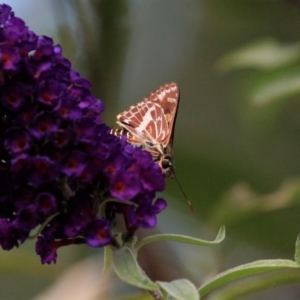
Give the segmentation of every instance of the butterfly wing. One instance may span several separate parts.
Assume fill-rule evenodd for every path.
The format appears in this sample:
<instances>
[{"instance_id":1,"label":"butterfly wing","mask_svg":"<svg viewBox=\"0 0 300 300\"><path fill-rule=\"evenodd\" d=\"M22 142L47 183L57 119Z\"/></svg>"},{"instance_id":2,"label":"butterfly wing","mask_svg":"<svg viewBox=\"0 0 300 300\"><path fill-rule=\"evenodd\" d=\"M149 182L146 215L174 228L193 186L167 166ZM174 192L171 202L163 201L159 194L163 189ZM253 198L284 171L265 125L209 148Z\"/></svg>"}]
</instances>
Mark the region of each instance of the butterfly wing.
<instances>
[{"instance_id":1,"label":"butterfly wing","mask_svg":"<svg viewBox=\"0 0 300 300\"><path fill-rule=\"evenodd\" d=\"M141 102L136 105L131 106L130 108L117 116L117 123L124 128L143 143L152 145L161 144L163 147L172 146L173 136L173 127L175 122L179 100L179 89L176 83L170 83L159 88L153 92Z\"/></svg>"},{"instance_id":2,"label":"butterfly wing","mask_svg":"<svg viewBox=\"0 0 300 300\"><path fill-rule=\"evenodd\" d=\"M145 143L151 144L162 143L163 140L165 140L168 133L165 129L167 128L167 122L162 108L158 104L148 101L144 101L131 107L126 111L122 113L117 116L118 121L117 122L120 126L124 128L129 132L135 137L139 139Z\"/></svg>"},{"instance_id":3,"label":"butterfly wing","mask_svg":"<svg viewBox=\"0 0 300 300\"><path fill-rule=\"evenodd\" d=\"M167 131L168 133L162 143L165 148L169 145L172 146L173 139L174 133L174 126L176 119L178 109L179 99L179 86L175 83L169 83L159 88L155 91L151 93L148 97L143 100L146 101L150 101L159 104L163 110L164 114L167 124Z\"/></svg>"}]
</instances>

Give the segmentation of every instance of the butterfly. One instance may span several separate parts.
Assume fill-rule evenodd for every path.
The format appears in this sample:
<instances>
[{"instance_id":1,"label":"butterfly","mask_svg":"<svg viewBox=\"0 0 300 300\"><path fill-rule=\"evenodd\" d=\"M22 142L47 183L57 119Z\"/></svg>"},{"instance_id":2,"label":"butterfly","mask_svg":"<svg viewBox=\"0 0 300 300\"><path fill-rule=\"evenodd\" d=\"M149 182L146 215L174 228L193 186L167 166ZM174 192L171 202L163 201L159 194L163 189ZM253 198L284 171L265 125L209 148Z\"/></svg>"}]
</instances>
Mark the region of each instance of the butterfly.
<instances>
[{"instance_id":1,"label":"butterfly","mask_svg":"<svg viewBox=\"0 0 300 300\"><path fill-rule=\"evenodd\" d=\"M134 105L117 116L117 124L123 128L121 129L112 129L111 133L120 137L125 134L127 137L128 142L135 146L138 146L151 153L153 160L159 164L163 173L167 177L174 177L175 172L174 165L173 153L172 149L174 133L174 127L178 110L179 98L179 86L175 83L168 83L153 92L141 102Z\"/></svg>"}]
</instances>

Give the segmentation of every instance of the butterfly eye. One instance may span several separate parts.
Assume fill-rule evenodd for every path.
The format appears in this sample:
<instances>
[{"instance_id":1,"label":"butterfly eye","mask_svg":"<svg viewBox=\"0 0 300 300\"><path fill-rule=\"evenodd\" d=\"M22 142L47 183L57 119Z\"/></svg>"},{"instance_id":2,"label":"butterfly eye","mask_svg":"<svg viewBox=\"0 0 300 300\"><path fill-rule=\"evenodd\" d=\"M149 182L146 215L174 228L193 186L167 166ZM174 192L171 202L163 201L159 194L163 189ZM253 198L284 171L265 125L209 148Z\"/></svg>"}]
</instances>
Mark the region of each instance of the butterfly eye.
<instances>
[{"instance_id":1,"label":"butterfly eye","mask_svg":"<svg viewBox=\"0 0 300 300\"><path fill-rule=\"evenodd\" d=\"M161 161L163 162L161 164L163 169L165 169L169 168L171 164L169 160L165 159Z\"/></svg>"}]
</instances>

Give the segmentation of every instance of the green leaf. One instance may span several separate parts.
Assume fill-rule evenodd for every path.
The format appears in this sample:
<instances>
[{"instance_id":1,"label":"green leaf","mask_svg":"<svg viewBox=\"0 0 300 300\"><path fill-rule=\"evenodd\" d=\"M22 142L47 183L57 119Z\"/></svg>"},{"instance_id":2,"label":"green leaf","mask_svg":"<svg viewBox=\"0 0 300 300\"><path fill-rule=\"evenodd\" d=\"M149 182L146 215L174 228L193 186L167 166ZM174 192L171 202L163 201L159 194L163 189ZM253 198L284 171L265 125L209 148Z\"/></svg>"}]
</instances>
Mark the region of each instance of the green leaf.
<instances>
[{"instance_id":1,"label":"green leaf","mask_svg":"<svg viewBox=\"0 0 300 300\"><path fill-rule=\"evenodd\" d=\"M126 247L121 248L121 249L113 251L113 264L114 270L120 279L130 284L143 289L150 290L158 290L159 286L148 278L142 270L139 265L131 250Z\"/></svg>"},{"instance_id":2,"label":"green leaf","mask_svg":"<svg viewBox=\"0 0 300 300\"><path fill-rule=\"evenodd\" d=\"M275 69L280 67L284 67L289 64L292 64L300 58L300 44L296 43L291 45L282 45L273 39L267 39L255 42L254 42L226 55L218 64L218 69L222 71L228 71L232 69L242 68L246 68L248 67L266 70L271 69Z\"/></svg>"},{"instance_id":3,"label":"green leaf","mask_svg":"<svg viewBox=\"0 0 300 300\"><path fill-rule=\"evenodd\" d=\"M268 194L259 194L251 188L248 184L240 183L233 185L221 199L216 207L212 211L210 218L210 222L225 223L229 226L237 226L241 223L255 217L259 214L279 211L291 207L299 205L300 193L300 182L299 178L293 178L283 181L281 184L276 190Z\"/></svg>"},{"instance_id":4,"label":"green leaf","mask_svg":"<svg viewBox=\"0 0 300 300\"><path fill-rule=\"evenodd\" d=\"M275 260L262 260L243 265L231 269L221 273L214 277L199 288L199 292L201 296L203 296L220 286L232 281L249 276L267 272L287 268L299 268L299 266L296 262L289 260L284 260L279 259Z\"/></svg>"},{"instance_id":5,"label":"green leaf","mask_svg":"<svg viewBox=\"0 0 300 300\"><path fill-rule=\"evenodd\" d=\"M198 293L196 288L191 282L186 279L178 279L180 280L175 280L171 282L165 282L159 281L157 282L166 292L177 300L199 300L200 298L199 293Z\"/></svg>"},{"instance_id":6,"label":"green leaf","mask_svg":"<svg viewBox=\"0 0 300 300\"><path fill-rule=\"evenodd\" d=\"M112 268L113 263L113 259L112 255L113 253L112 249L108 246L107 246L105 247L104 248L104 266L102 271L102 275L106 275Z\"/></svg>"},{"instance_id":7,"label":"green leaf","mask_svg":"<svg viewBox=\"0 0 300 300\"><path fill-rule=\"evenodd\" d=\"M300 93L300 77L299 73L294 73L296 74L282 76L279 78L274 79L268 83L264 83L263 86L256 90L253 94L252 98L254 104L259 105L266 105L276 100L283 99L296 95Z\"/></svg>"},{"instance_id":8,"label":"green leaf","mask_svg":"<svg viewBox=\"0 0 300 300\"><path fill-rule=\"evenodd\" d=\"M300 279L300 269L287 269L268 273L263 276L254 276L250 277L245 280L239 281L238 284L231 284L227 285L221 289L214 292L209 298L211 300L216 300L223 299L221 300L243 299L243 297L248 296L248 298L251 294L259 292L264 290L278 288L278 287L290 284L299 283Z\"/></svg>"},{"instance_id":9,"label":"green leaf","mask_svg":"<svg viewBox=\"0 0 300 300\"><path fill-rule=\"evenodd\" d=\"M172 241L179 242L187 244L199 245L204 246L212 246L218 244L225 239L225 226L221 226L217 236L214 241L208 241L190 237L182 235L172 234L162 234L154 235L147 237L143 239L136 245L135 249L137 250L149 243L163 240L166 241Z\"/></svg>"},{"instance_id":10,"label":"green leaf","mask_svg":"<svg viewBox=\"0 0 300 300\"><path fill-rule=\"evenodd\" d=\"M300 265L300 236L299 234L296 241L295 254L295 260L298 265Z\"/></svg>"}]
</instances>

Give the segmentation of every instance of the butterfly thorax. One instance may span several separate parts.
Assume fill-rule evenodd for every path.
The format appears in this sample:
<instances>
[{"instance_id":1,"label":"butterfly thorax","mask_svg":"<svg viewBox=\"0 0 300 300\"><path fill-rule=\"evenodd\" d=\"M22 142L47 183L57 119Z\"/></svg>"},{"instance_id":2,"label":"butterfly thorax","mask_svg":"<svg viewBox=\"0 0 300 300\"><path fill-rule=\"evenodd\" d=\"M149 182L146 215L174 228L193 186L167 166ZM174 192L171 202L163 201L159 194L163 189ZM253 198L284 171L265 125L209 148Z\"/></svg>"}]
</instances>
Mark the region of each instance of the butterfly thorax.
<instances>
[{"instance_id":1,"label":"butterfly thorax","mask_svg":"<svg viewBox=\"0 0 300 300\"><path fill-rule=\"evenodd\" d=\"M160 166L163 173L167 177L173 177L175 172L173 156L172 152L172 148L169 146L165 147L164 148L162 144L156 143L152 143L154 144L149 147L149 145L142 145L141 148L146 150L152 154L153 161L157 162Z\"/></svg>"},{"instance_id":2,"label":"butterfly thorax","mask_svg":"<svg viewBox=\"0 0 300 300\"><path fill-rule=\"evenodd\" d=\"M166 147L165 149L164 147L164 151L163 155L161 155L159 163L160 167L161 167L162 171L165 175L167 177L173 178L175 171L174 164L173 155L171 151L170 147Z\"/></svg>"}]
</instances>

